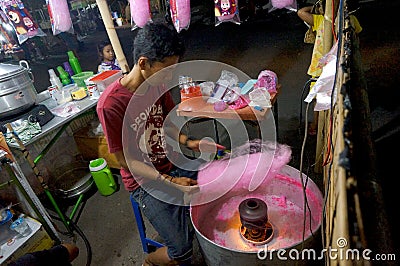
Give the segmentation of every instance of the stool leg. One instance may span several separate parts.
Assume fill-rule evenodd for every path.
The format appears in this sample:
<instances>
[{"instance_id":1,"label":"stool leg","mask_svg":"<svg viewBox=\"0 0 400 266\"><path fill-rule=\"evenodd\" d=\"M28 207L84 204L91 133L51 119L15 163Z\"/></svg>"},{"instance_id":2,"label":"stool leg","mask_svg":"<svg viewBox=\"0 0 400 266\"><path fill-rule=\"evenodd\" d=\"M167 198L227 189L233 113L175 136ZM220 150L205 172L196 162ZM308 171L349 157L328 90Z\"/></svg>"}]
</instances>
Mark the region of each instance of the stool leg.
<instances>
[{"instance_id":1,"label":"stool leg","mask_svg":"<svg viewBox=\"0 0 400 266\"><path fill-rule=\"evenodd\" d=\"M139 234L142 245L143 251L146 253L148 253L148 247L147 245L145 232L144 221L143 222L141 211L140 211L138 203L131 197L130 198L134 213L136 222L137 224Z\"/></svg>"},{"instance_id":2,"label":"stool leg","mask_svg":"<svg viewBox=\"0 0 400 266\"><path fill-rule=\"evenodd\" d=\"M145 253L149 253L149 246L147 245L151 245L158 248L164 246L164 245L156 241L146 237L146 231L141 211L139 206L137 202L130 195L130 198L134 213L137 225L140 238L143 250Z\"/></svg>"}]
</instances>

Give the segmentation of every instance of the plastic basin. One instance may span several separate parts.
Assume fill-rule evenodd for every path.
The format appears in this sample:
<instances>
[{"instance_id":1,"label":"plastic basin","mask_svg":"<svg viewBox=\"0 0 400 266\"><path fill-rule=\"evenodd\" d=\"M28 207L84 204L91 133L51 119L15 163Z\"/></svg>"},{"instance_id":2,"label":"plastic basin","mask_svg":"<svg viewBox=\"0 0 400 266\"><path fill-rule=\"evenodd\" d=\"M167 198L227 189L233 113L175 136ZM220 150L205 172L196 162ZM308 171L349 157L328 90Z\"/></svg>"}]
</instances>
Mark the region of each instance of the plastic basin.
<instances>
[{"instance_id":1,"label":"plastic basin","mask_svg":"<svg viewBox=\"0 0 400 266\"><path fill-rule=\"evenodd\" d=\"M86 71L84 72L83 72L76 74L70 77L74 80L73 81L79 86L77 87L84 87L86 88L85 80L86 80L94 75L94 72L90 71Z\"/></svg>"}]
</instances>

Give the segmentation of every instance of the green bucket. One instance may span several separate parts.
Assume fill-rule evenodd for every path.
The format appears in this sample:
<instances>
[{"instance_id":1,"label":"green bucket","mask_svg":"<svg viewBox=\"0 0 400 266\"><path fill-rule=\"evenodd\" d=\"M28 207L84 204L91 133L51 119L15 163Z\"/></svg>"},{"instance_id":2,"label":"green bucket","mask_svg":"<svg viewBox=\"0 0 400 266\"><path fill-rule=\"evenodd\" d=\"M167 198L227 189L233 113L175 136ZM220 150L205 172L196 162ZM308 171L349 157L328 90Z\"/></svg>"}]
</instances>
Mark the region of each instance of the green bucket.
<instances>
[{"instance_id":1,"label":"green bucket","mask_svg":"<svg viewBox=\"0 0 400 266\"><path fill-rule=\"evenodd\" d=\"M85 80L86 80L94 75L94 72L90 71L87 71L83 72L76 74L72 76L71 77L74 83L75 83L79 86L77 87L82 87L86 88Z\"/></svg>"},{"instance_id":2,"label":"green bucket","mask_svg":"<svg viewBox=\"0 0 400 266\"><path fill-rule=\"evenodd\" d=\"M89 167L91 174L98 189L100 193L104 196L108 196L112 194L117 190L117 186L114 178L109 168L105 159L103 158L99 158L94 160L90 161Z\"/></svg>"}]
</instances>

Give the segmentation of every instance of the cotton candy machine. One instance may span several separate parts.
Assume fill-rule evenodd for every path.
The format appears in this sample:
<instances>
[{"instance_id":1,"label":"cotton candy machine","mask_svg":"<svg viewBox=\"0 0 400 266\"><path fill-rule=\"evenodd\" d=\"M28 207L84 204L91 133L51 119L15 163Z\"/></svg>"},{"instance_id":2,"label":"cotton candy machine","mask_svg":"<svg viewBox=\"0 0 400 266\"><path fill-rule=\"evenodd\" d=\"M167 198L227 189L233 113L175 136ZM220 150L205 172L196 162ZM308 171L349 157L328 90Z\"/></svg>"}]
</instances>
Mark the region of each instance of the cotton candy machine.
<instances>
[{"instance_id":1,"label":"cotton candy machine","mask_svg":"<svg viewBox=\"0 0 400 266\"><path fill-rule=\"evenodd\" d=\"M289 258L288 252L293 249L298 250L301 258L301 248L312 249L320 240L320 229L322 213L323 199L322 194L314 182L308 178L306 193L308 205L304 213L304 195L300 178L300 171L285 164L277 174L255 190L247 193L230 192L215 200L205 204L191 206L190 214L200 246L208 266L221 265L293 265L294 261ZM285 250L286 252L281 258L277 258L277 250ZM306 260L299 259L296 264L305 264ZM285 255L288 260L281 260ZM307 178L303 173L303 180Z\"/></svg>"},{"instance_id":2,"label":"cotton candy machine","mask_svg":"<svg viewBox=\"0 0 400 266\"><path fill-rule=\"evenodd\" d=\"M256 245L260 245L265 244L271 240L273 236L273 229L272 225L268 220L268 209L266 204L263 200L256 198L249 198L244 200L240 203L238 208L239 212L240 220L240 233L243 240Z\"/></svg>"}]
</instances>

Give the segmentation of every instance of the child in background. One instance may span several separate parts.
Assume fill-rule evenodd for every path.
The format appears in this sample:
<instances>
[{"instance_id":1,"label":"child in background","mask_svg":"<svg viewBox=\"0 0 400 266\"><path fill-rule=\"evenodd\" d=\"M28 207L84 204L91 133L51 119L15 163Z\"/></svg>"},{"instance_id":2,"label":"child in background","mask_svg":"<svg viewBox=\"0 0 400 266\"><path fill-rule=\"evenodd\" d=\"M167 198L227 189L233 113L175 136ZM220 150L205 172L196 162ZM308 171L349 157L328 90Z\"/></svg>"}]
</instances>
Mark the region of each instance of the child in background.
<instances>
[{"instance_id":1,"label":"child in background","mask_svg":"<svg viewBox=\"0 0 400 266\"><path fill-rule=\"evenodd\" d=\"M97 72L100 73L107 70L120 70L121 68L116 58L115 59L115 54L112 46L110 42L108 41L102 41L97 47L100 59L100 63L98 67Z\"/></svg>"}]
</instances>

